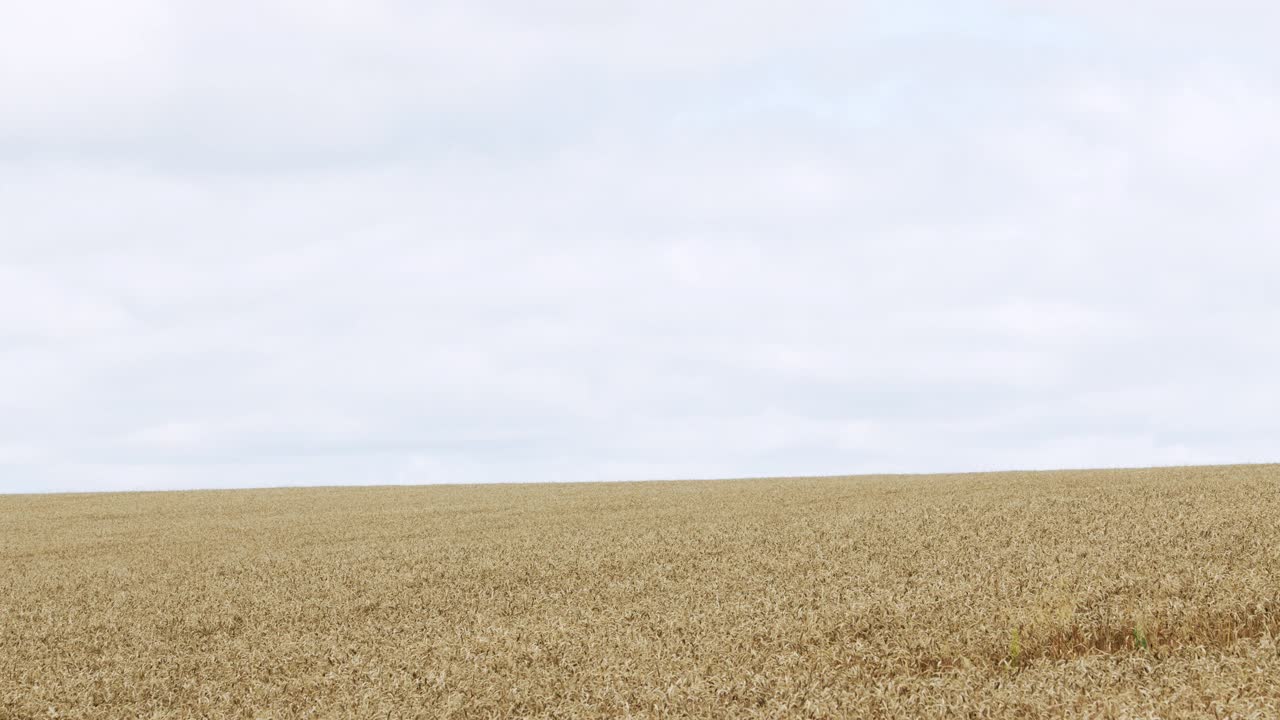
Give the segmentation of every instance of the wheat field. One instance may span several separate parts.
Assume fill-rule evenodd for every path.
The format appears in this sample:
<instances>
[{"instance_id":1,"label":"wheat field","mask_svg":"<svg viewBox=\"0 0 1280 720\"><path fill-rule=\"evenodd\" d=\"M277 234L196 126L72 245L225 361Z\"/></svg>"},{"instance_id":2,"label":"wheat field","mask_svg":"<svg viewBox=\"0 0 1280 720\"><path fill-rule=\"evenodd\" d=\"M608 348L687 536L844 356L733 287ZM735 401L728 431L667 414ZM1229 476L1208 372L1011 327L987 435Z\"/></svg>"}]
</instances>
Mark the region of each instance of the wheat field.
<instances>
[{"instance_id":1,"label":"wheat field","mask_svg":"<svg viewBox=\"0 0 1280 720\"><path fill-rule=\"evenodd\" d=\"M0 496L0 718L999 717L1280 718L1280 465L1131 470L560 485L453 486Z\"/></svg>"}]
</instances>

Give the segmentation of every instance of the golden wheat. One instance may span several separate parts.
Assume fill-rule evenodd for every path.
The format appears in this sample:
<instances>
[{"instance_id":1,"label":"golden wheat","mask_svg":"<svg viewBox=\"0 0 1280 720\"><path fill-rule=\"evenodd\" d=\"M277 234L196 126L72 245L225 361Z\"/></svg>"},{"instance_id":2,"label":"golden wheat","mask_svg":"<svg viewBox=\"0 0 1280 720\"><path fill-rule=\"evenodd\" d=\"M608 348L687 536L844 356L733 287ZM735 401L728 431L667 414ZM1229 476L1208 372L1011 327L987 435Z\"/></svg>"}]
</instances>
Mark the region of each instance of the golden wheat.
<instances>
[{"instance_id":1,"label":"golden wheat","mask_svg":"<svg viewBox=\"0 0 1280 720\"><path fill-rule=\"evenodd\" d=\"M1239 717L1280 717L1280 466L1239 466L1143 470L615 484L279 490L0 497L0 718L323 717Z\"/></svg>"}]
</instances>

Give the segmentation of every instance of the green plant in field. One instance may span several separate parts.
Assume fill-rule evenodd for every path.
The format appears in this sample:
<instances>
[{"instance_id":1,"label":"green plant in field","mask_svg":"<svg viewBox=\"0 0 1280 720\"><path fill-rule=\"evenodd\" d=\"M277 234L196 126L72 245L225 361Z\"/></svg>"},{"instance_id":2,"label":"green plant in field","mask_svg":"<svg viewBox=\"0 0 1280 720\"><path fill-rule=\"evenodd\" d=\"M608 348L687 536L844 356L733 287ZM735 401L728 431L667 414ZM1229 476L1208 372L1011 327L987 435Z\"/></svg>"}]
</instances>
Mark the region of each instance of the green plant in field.
<instances>
[{"instance_id":1,"label":"green plant in field","mask_svg":"<svg viewBox=\"0 0 1280 720\"><path fill-rule=\"evenodd\" d=\"M1020 657L1022 649L1020 638L1020 632L1018 628L1013 628L1011 635L1008 657L1010 667L1017 668L1020 662Z\"/></svg>"},{"instance_id":2,"label":"green plant in field","mask_svg":"<svg viewBox=\"0 0 1280 720\"><path fill-rule=\"evenodd\" d=\"M1149 643L1145 629L1142 622L1138 621L1135 625L1133 632L1135 646L1145 651L1149 649Z\"/></svg>"}]
</instances>

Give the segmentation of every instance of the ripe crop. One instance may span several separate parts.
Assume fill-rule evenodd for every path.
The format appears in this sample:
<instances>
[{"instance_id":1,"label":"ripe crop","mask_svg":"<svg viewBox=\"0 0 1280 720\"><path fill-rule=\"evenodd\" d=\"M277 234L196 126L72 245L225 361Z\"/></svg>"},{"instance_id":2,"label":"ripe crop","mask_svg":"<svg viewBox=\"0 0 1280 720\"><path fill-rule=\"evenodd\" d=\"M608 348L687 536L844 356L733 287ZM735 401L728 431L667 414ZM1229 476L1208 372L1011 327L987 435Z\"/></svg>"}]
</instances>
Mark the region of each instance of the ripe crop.
<instances>
[{"instance_id":1,"label":"ripe crop","mask_svg":"<svg viewBox=\"0 0 1280 720\"><path fill-rule=\"evenodd\" d=\"M0 497L0 718L335 717L1279 717L1280 707L1280 465L1128 470L605 484L306 489Z\"/></svg>"}]
</instances>

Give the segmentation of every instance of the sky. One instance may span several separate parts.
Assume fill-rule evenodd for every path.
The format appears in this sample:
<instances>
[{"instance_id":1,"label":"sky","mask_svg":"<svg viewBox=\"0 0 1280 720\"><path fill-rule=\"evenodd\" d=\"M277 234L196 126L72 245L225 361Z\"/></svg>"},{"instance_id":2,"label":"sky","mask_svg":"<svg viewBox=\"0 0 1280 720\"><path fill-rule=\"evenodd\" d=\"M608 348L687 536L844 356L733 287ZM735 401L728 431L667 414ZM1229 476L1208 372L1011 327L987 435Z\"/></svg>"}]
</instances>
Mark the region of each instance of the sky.
<instances>
[{"instance_id":1,"label":"sky","mask_svg":"<svg viewBox=\"0 0 1280 720\"><path fill-rule=\"evenodd\" d=\"M1280 201L1280 50L1274 41L1280 6L1269 2L984 2L444 0L429 3L374 0L118 0L0 0L0 493L270 486L623 480L1261 462L1280 461Z\"/></svg>"}]
</instances>

